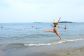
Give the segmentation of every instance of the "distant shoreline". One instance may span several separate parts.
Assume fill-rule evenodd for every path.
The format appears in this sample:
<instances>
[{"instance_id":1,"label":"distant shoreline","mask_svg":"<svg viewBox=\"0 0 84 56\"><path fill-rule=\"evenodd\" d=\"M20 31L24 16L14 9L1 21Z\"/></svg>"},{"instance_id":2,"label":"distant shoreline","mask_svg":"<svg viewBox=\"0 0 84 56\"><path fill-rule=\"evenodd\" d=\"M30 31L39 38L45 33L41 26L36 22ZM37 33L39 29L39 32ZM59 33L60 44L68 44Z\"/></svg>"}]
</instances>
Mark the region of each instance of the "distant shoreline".
<instances>
[{"instance_id":1,"label":"distant shoreline","mask_svg":"<svg viewBox=\"0 0 84 56\"><path fill-rule=\"evenodd\" d=\"M20 24L25 23L53 23L51 22L7 22L1 23L0 21L0 24L10 24L10 23L15 24L19 24L22 23ZM58 23L84 23L84 22L75 22L65 21L61 21Z\"/></svg>"},{"instance_id":2,"label":"distant shoreline","mask_svg":"<svg viewBox=\"0 0 84 56\"><path fill-rule=\"evenodd\" d=\"M60 22L58 23L74 23L76 22L64 21L62 21ZM31 22L34 23L52 23L50 22Z\"/></svg>"},{"instance_id":3,"label":"distant shoreline","mask_svg":"<svg viewBox=\"0 0 84 56\"><path fill-rule=\"evenodd\" d=\"M74 22L64 21L62 21L60 22L58 23L76 23Z\"/></svg>"}]
</instances>

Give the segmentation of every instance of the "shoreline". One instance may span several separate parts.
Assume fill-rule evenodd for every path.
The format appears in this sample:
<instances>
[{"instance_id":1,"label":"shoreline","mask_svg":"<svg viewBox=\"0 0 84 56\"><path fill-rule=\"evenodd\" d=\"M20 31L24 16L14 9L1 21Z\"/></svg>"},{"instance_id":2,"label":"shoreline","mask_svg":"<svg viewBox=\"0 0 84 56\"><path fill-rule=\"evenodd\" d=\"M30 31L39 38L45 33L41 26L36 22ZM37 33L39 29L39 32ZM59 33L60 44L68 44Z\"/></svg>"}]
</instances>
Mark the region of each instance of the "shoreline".
<instances>
[{"instance_id":1,"label":"shoreline","mask_svg":"<svg viewBox=\"0 0 84 56\"><path fill-rule=\"evenodd\" d=\"M77 48L67 49L57 50L59 51L55 50L48 53L48 56L83 56L84 54L84 47L80 47L82 48Z\"/></svg>"},{"instance_id":2,"label":"shoreline","mask_svg":"<svg viewBox=\"0 0 84 56\"><path fill-rule=\"evenodd\" d=\"M77 48L73 47L75 48L70 47L72 48L68 47L62 48L57 48L60 46L45 46L35 47L31 47L25 46L27 47L21 46L23 47L15 46L7 46L3 48L0 48L0 56L83 56L84 54L84 46L82 46ZM61 44L61 46L62 46L62 45Z\"/></svg>"}]
</instances>

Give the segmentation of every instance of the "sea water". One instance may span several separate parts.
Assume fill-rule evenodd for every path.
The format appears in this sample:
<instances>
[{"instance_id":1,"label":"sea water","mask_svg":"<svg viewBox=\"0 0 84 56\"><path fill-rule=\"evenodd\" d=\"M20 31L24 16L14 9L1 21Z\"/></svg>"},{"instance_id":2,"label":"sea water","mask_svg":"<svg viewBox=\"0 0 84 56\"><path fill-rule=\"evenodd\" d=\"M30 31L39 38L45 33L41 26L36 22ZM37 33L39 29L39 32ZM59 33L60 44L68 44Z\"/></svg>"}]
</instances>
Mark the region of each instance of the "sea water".
<instances>
[{"instance_id":1,"label":"sea water","mask_svg":"<svg viewBox=\"0 0 84 56\"><path fill-rule=\"evenodd\" d=\"M0 56L50 56L46 54L46 52L48 53L49 51L53 52L51 51L59 50L60 48L60 51L62 47L64 49L77 48L84 47L84 23L59 23L59 27L58 32L59 30L62 39L60 40L59 41L59 37L57 37L55 33L51 32L47 32L45 31L53 28L53 27L52 23L44 23L38 22L40 23L36 22L38 23L0 23ZM65 27L66 24L66 30L64 29Z\"/></svg>"},{"instance_id":2,"label":"sea water","mask_svg":"<svg viewBox=\"0 0 84 56\"><path fill-rule=\"evenodd\" d=\"M59 41L59 37L57 37L55 33L51 32L47 32L44 30L48 30L53 28L53 27L52 23L42 23L38 22L40 23L0 23L0 44L16 43L32 43L30 44L35 43L33 44L42 43L48 43L48 44L52 42ZM84 23L59 23L59 29L58 29L61 35L61 38L64 39L72 40L75 39L73 40L78 39L83 39L84 35ZM66 24L66 31L64 28Z\"/></svg>"}]
</instances>

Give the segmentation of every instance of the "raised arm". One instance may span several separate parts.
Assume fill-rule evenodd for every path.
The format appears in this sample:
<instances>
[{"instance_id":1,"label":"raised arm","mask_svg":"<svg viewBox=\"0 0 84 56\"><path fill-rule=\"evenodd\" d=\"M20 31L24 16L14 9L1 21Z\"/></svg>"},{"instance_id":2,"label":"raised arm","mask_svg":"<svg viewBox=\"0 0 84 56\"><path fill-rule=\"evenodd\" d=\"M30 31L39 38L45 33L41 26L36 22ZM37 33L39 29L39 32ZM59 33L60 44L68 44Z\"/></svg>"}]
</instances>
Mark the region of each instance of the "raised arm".
<instances>
[{"instance_id":1,"label":"raised arm","mask_svg":"<svg viewBox=\"0 0 84 56\"><path fill-rule=\"evenodd\" d=\"M59 22L61 18L61 16L58 20L58 24Z\"/></svg>"}]
</instances>

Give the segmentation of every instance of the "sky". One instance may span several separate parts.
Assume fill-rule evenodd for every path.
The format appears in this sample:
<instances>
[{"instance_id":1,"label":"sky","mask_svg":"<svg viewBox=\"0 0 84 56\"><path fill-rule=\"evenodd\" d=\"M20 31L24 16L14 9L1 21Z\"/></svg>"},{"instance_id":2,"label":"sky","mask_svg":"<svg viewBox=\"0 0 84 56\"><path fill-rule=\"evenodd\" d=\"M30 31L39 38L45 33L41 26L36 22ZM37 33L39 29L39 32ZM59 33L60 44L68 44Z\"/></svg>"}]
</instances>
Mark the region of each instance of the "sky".
<instances>
[{"instance_id":1,"label":"sky","mask_svg":"<svg viewBox=\"0 0 84 56\"><path fill-rule=\"evenodd\" d=\"M57 18L61 17L61 21L65 21L80 22L84 22L84 0L0 0L0 23L5 23L20 22L50 22L54 20L55 19L59 19Z\"/></svg>"}]
</instances>

